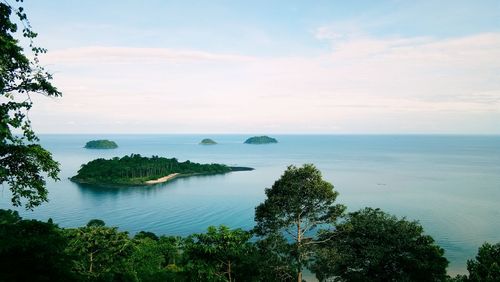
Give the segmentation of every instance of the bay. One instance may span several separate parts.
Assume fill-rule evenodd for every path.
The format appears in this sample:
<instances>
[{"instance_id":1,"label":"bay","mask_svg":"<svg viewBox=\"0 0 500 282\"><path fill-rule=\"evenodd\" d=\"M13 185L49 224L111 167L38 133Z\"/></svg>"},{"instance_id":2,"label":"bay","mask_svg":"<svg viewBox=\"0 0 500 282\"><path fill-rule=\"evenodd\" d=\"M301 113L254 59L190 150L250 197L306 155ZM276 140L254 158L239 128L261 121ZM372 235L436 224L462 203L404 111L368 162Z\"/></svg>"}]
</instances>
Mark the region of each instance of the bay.
<instances>
[{"instance_id":1,"label":"bay","mask_svg":"<svg viewBox=\"0 0 500 282\"><path fill-rule=\"evenodd\" d=\"M193 135L41 135L41 142L61 164L60 182L48 181L49 201L33 211L16 208L23 217L44 220L51 218L62 227L75 227L85 225L90 219L97 218L132 234L142 230L169 235L186 235L205 231L208 226L223 224L231 227L249 229L253 227L254 208L265 199L264 189L271 186L281 175L288 165L314 164L321 170L325 179L333 184L340 195L337 201L344 204L352 211L368 206L380 208L387 212L413 220L419 220L426 230L446 251L445 255L450 261L449 274L466 273L466 260L474 257L482 242L500 242L500 210L498 204L500 197L500 136L420 135L270 135L278 139L279 144L259 145L242 144L250 135ZM133 153L149 156L156 155L203 163L223 163L229 165L254 167L254 171L235 172L223 175L190 177L177 179L171 182L148 187L106 188L79 185L71 182L68 178L75 175L80 165L94 159L128 155ZM91 150L82 148L86 142L94 139L108 139L118 142L119 148L111 150ZM0 194L0 208L11 208L9 188L4 185ZM212 138L220 144L205 146L197 144L204 138Z\"/></svg>"}]
</instances>

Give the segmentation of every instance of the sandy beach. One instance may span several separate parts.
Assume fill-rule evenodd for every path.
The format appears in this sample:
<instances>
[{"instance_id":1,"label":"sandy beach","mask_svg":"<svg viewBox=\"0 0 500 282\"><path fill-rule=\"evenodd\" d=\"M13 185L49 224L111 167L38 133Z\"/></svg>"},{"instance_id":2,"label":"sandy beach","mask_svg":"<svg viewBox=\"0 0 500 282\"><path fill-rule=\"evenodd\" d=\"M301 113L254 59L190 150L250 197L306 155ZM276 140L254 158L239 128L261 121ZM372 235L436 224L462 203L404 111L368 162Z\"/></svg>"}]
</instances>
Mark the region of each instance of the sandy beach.
<instances>
[{"instance_id":1,"label":"sandy beach","mask_svg":"<svg viewBox=\"0 0 500 282\"><path fill-rule=\"evenodd\" d=\"M178 173L174 173L169 175L168 175L155 180L150 180L145 182L145 184L156 184L166 182L174 178L180 174Z\"/></svg>"}]
</instances>

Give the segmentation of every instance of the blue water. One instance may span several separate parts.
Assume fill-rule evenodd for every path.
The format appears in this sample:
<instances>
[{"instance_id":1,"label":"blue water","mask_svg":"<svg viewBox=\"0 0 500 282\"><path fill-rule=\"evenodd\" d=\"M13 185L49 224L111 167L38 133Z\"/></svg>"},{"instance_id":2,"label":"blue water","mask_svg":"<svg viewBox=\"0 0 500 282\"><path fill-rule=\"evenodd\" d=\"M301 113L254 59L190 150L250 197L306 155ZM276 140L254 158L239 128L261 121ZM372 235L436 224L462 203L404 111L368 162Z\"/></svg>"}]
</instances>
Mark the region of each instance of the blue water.
<instances>
[{"instance_id":1,"label":"blue water","mask_svg":"<svg viewBox=\"0 0 500 282\"><path fill-rule=\"evenodd\" d=\"M48 183L50 201L30 212L18 209L23 217L45 220L52 218L63 227L83 226L91 218L102 218L106 223L132 233L145 230L160 234L183 235L205 231L208 226L221 224L249 229L253 226L254 207L265 199L264 188L272 186L289 164L314 163L323 173L324 178L334 184L340 194L338 201L353 211L366 206L379 207L388 212L411 219L418 219L427 231L446 251L446 256L450 261L449 273L465 273L466 260L473 257L482 242L500 242L500 211L498 204L500 197L500 136L380 136L346 135L332 136L310 135L275 135L280 143L267 145L247 145L242 143L249 136L238 135L43 135L42 143L61 164L61 181ZM211 162L254 167L255 171L237 172L224 175L183 178L157 186L107 189L77 185L67 179L75 174L80 165L98 157L110 158L138 152L146 156L157 155L205 163ZM107 138L117 142L120 148L113 150L89 150L82 148L87 140ZM0 208L11 208L9 189L5 186L0 192ZM214 146L202 146L197 143L206 136L220 143Z\"/></svg>"}]
</instances>

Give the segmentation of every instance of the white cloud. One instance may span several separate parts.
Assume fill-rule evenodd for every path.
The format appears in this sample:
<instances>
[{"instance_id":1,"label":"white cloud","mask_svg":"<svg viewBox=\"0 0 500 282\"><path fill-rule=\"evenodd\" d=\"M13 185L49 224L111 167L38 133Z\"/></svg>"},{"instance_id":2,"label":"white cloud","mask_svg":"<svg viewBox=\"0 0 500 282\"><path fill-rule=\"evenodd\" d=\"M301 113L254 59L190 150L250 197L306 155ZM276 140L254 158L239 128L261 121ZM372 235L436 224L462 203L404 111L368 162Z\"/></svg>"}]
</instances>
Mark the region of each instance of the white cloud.
<instances>
[{"instance_id":1,"label":"white cloud","mask_svg":"<svg viewBox=\"0 0 500 282\"><path fill-rule=\"evenodd\" d=\"M251 57L227 54L218 54L207 52L192 50L177 50L162 48L142 48L120 47L109 47L93 46L91 47L86 47L52 51L44 57L44 62L50 64L85 64L114 63L122 64L131 63L131 64L144 63L174 62L199 61L212 61L237 62L248 61Z\"/></svg>"},{"instance_id":2,"label":"white cloud","mask_svg":"<svg viewBox=\"0 0 500 282\"><path fill-rule=\"evenodd\" d=\"M332 42L332 51L316 57L285 57L265 58L228 54L218 54L201 51L154 48L92 47L54 51L45 56L42 61L56 71L56 83L64 93L64 97L58 100L37 99L32 115L35 126L42 132L192 132L257 132L262 131L285 132L374 132L500 133L500 33L489 33L450 39L416 38L376 38L363 35L339 35L326 28L319 28L316 37ZM71 120L71 124L61 122Z\"/></svg>"}]
</instances>

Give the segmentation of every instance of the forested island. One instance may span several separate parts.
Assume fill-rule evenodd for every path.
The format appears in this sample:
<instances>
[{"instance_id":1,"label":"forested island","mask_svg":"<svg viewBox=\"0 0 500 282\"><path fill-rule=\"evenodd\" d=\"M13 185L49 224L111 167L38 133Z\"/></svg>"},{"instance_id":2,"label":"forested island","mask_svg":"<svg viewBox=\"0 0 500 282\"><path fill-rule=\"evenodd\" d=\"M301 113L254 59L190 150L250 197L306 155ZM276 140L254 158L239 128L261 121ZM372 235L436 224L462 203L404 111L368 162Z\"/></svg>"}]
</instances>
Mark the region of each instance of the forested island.
<instances>
[{"instance_id":1,"label":"forested island","mask_svg":"<svg viewBox=\"0 0 500 282\"><path fill-rule=\"evenodd\" d=\"M256 136L249 138L243 143L248 144L263 144L278 143L278 141L274 138L272 138L268 136Z\"/></svg>"},{"instance_id":2,"label":"forested island","mask_svg":"<svg viewBox=\"0 0 500 282\"><path fill-rule=\"evenodd\" d=\"M196 175L222 174L234 171L253 170L253 168L243 167L232 167L221 164L202 164L189 161L180 162L175 158L167 158L155 156L150 157L144 157L138 154L134 154L120 158L106 159L101 158L91 161L86 164L82 165L76 176L69 178L75 182L85 184L101 185L120 186L145 185L165 182L174 178Z\"/></svg>"},{"instance_id":3,"label":"forested island","mask_svg":"<svg viewBox=\"0 0 500 282\"><path fill-rule=\"evenodd\" d=\"M200 143L200 145L214 145L218 143L213 140L209 138L207 138L203 139Z\"/></svg>"},{"instance_id":4,"label":"forested island","mask_svg":"<svg viewBox=\"0 0 500 282\"><path fill-rule=\"evenodd\" d=\"M91 149L114 149L118 147L118 146L114 141L108 140L93 140L88 142L87 142L84 148Z\"/></svg>"}]
</instances>

